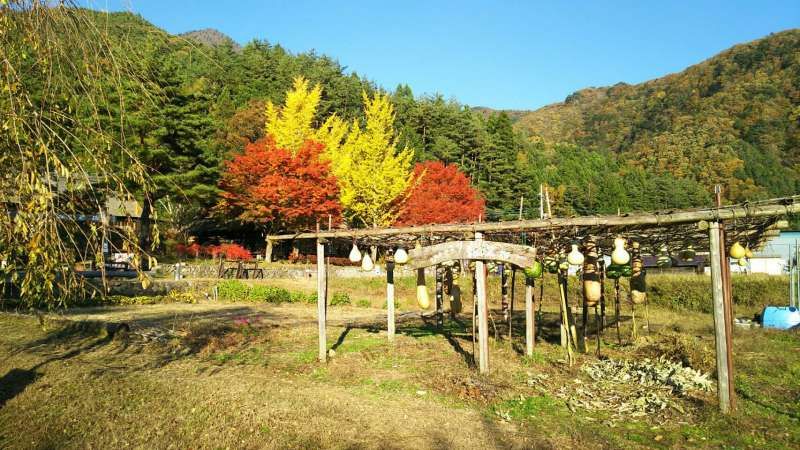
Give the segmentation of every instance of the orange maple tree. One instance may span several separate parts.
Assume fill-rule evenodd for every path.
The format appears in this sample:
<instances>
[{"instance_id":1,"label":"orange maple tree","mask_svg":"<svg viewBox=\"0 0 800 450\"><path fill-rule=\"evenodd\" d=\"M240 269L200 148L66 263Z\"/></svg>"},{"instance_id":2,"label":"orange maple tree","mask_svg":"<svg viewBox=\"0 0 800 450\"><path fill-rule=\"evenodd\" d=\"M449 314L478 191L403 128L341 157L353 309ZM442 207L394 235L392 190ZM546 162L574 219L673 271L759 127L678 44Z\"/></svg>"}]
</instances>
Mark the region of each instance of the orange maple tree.
<instances>
[{"instance_id":1,"label":"orange maple tree","mask_svg":"<svg viewBox=\"0 0 800 450\"><path fill-rule=\"evenodd\" d=\"M469 178L453 164L447 165L439 161L430 161L416 164L414 171L414 181L411 185L410 191L397 219L396 225L417 225L439 223L469 222L477 221L480 215L485 214L485 200L479 192L471 186Z\"/></svg>"},{"instance_id":2,"label":"orange maple tree","mask_svg":"<svg viewBox=\"0 0 800 450\"><path fill-rule=\"evenodd\" d=\"M227 162L220 180L221 198L218 210L241 221L265 226L273 230L289 230L309 229L315 226L317 220L325 223L330 214L337 223L341 213L341 206L338 200L338 187L336 179L329 171L329 163L318 158L324 149L324 144L307 140L295 154L286 149L278 148L272 138L268 136L246 145L243 153L235 156Z\"/></svg>"}]
</instances>

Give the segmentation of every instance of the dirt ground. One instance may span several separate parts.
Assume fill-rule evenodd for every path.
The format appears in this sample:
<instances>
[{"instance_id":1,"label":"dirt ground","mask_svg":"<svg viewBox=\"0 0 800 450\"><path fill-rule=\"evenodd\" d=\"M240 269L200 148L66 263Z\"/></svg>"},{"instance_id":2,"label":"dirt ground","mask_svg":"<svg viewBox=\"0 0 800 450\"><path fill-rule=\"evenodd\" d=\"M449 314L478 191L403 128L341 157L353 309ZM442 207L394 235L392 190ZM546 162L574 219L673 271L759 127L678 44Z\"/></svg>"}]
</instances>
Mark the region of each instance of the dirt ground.
<instances>
[{"instance_id":1,"label":"dirt ground","mask_svg":"<svg viewBox=\"0 0 800 450\"><path fill-rule=\"evenodd\" d=\"M491 373L482 377L474 368L470 315L448 318L440 329L432 319L413 317L399 324L396 343L388 344L383 326L384 309L330 306L328 333L332 359L326 364L316 362L316 306L304 304L265 305L199 303L78 309L44 317L8 312L0 313L0 447L21 448L648 448L800 448L800 340L799 334L737 329L735 341L739 411L728 418L717 413L715 392L674 392L668 385L646 389L665 404L639 407L642 388L635 383L608 385L593 379L584 368L597 363L591 334L574 367L567 365L559 344L555 305L546 304L540 322L542 331L533 357L522 357L522 315L515 316L512 341L496 310L490 349ZM651 331L640 330L638 342L632 344L630 315L623 315L620 345L613 326L605 330L600 351L605 361L639 362L662 356L706 372L713 371L711 319L708 315L651 309Z\"/></svg>"}]
</instances>

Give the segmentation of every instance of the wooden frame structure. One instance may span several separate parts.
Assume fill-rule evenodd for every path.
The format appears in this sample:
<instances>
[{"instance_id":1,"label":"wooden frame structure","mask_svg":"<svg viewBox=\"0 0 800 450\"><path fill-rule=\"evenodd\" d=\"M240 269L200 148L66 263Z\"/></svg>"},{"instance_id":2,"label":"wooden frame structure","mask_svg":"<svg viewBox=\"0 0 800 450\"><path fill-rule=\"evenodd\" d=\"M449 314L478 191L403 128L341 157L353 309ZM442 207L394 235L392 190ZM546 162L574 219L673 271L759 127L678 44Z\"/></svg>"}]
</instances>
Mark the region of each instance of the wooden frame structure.
<instances>
[{"instance_id":1,"label":"wooden frame structure","mask_svg":"<svg viewBox=\"0 0 800 450\"><path fill-rule=\"evenodd\" d=\"M718 378L718 392L721 410L726 413L735 407L732 377L732 307L729 263L725 241L737 241L751 248L760 248L768 237L777 235L780 229L788 226L785 216L800 212L800 195L764 201L728 206L619 215L573 217L488 223L452 224L397 228L343 229L267 236L268 248L280 240L315 239L317 243L319 358L323 363L327 357L326 324L327 289L327 272L325 260L325 244L334 239L359 240L364 245L381 247L390 251L399 246L409 247L422 241L429 245L410 250L408 267L419 270L453 260L473 260L476 268L474 277L478 318L479 370L486 373L489 369L488 346L488 307L486 299L486 261L500 261L519 268L529 267L538 255L551 255L563 252L567 244L589 240L600 248L611 248L613 239L620 236L638 244L643 255L666 251L677 253L690 244L699 251L708 250L711 267ZM526 277L525 296L526 354L533 354L535 336L534 291L533 280ZM394 279L394 262L389 258L387 262L387 325L388 339L393 342L395 331Z\"/></svg>"}]
</instances>

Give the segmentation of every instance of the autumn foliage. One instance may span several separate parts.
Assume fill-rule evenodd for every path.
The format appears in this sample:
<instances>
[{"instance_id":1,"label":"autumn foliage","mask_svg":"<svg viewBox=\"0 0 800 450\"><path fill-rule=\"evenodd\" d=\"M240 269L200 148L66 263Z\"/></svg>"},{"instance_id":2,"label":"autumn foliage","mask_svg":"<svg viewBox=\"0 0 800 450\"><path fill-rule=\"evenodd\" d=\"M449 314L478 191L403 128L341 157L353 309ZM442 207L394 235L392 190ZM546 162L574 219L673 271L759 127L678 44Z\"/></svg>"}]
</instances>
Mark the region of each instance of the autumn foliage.
<instances>
[{"instance_id":1,"label":"autumn foliage","mask_svg":"<svg viewBox=\"0 0 800 450\"><path fill-rule=\"evenodd\" d=\"M243 153L235 156L226 165L220 184L222 191L220 204L218 209L241 221L268 226L272 229L308 229L315 226L317 219L325 222L330 214L336 221L341 215L341 206L338 200L338 188L336 179L329 173L329 163L318 158L324 149L324 144L306 140L296 152L277 147L273 138L269 136L246 145Z\"/></svg>"},{"instance_id":2,"label":"autumn foliage","mask_svg":"<svg viewBox=\"0 0 800 450\"><path fill-rule=\"evenodd\" d=\"M197 243L192 243L191 245L177 244L175 247L175 251L178 256L199 258L201 256L208 256L214 258L221 257L230 260L249 260L253 258L252 253L248 250L239 244L225 243L217 245L201 245Z\"/></svg>"},{"instance_id":3,"label":"autumn foliage","mask_svg":"<svg viewBox=\"0 0 800 450\"><path fill-rule=\"evenodd\" d=\"M447 165L438 161L430 161L418 164L414 167L414 180L407 199L402 208L396 224L401 225L417 225L437 223L471 222L477 220L485 211L485 201L478 191L470 185L470 181L464 173L460 171L456 165Z\"/></svg>"}]
</instances>

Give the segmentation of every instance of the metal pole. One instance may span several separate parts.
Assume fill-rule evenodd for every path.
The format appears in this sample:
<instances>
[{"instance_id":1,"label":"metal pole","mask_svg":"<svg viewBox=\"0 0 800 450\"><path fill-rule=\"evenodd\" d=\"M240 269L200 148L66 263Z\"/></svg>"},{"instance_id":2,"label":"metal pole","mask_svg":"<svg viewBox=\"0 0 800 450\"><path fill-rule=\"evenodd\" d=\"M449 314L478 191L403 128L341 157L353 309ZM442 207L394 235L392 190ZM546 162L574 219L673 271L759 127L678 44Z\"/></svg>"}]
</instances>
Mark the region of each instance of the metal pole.
<instances>
[{"instance_id":1,"label":"metal pole","mask_svg":"<svg viewBox=\"0 0 800 450\"><path fill-rule=\"evenodd\" d=\"M711 273L715 338L718 393L720 409L723 413L729 413L731 409L731 403L729 386L731 382L728 370L728 352L726 331L725 306L723 288L724 284L720 242L719 223L713 222L709 226L710 249Z\"/></svg>"}]
</instances>

